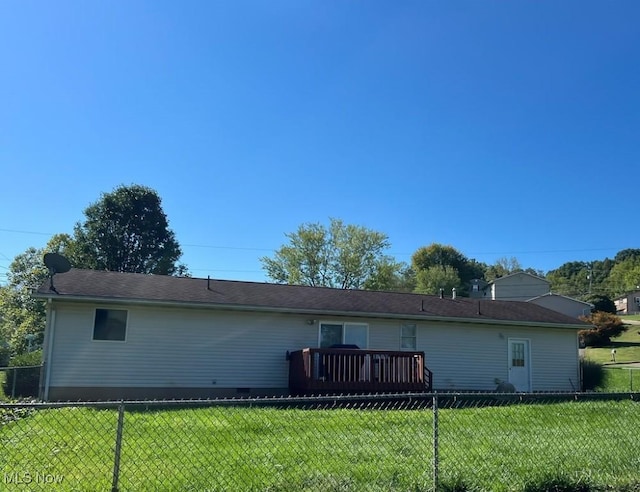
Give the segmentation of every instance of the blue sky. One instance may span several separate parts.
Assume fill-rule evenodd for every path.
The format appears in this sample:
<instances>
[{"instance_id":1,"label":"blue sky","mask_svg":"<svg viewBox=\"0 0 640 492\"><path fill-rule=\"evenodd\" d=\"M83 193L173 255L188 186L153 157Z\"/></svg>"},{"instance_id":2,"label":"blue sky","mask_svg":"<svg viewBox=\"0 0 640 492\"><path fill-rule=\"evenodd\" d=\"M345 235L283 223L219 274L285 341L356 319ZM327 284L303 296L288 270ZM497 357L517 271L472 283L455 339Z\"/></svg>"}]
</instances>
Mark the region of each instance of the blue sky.
<instances>
[{"instance_id":1,"label":"blue sky","mask_svg":"<svg viewBox=\"0 0 640 492\"><path fill-rule=\"evenodd\" d=\"M523 266L548 271L568 261L604 259L625 248L640 248L640 229L636 225L638 173L640 169L640 3L636 1L305 1L186 1L43 2L10 0L0 3L0 171L0 284L12 259L30 246L42 247L53 233L70 232L88 205L120 184L143 184L157 190L193 276L265 281L259 257L273 253L300 224L337 218L389 234L391 255L407 263L415 249L436 242L452 245L470 258L490 263L501 257L516 257Z\"/></svg>"}]
</instances>

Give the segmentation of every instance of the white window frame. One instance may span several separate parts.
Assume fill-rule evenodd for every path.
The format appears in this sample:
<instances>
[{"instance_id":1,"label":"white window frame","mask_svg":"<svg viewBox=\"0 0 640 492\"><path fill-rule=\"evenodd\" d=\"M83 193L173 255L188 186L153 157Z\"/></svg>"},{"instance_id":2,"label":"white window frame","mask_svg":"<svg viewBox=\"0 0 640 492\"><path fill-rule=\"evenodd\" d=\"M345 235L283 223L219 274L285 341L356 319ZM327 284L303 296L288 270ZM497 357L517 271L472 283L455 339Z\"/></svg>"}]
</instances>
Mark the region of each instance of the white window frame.
<instances>
[{"instance_id":1,"label":"white window frame","mask_svg":"<svg viewBox=\"0 0 640 492\"><path fill-rule=\"evenodd\" d=\"M322 330L322 325L342 325L342 333L341 342L342 344L346 343L345 340L346 333L345 326L351 325L352 326L364 326L366 330L366 347L358 347L362 349L367 349L369 346L369 324L367 323L357 322L341 321L323 320L318 323L318 341L317 346L321 348L322 336L321 338Z\"/></svg>"},{"instance_id":2,"label":"white window frame","mask_svg":"<svg viewBox=\"0 0 640 492\"><path fill-rule=\"evenodd\" d=\"M93 323L91 333L91 341L101 343L103 342L112 343L123 343L127 341L129 330L129 310L125 309L104 307L96 307L94 310ZM95 338L96 332L96 321L98 310L107 311L121 311L126 313L126 318L124 335L124 339Z\"/></svg>"},{"instance_id":3,"label":"white window frame","mask_svg":"<svg viewBox=\"0 0 640 492\"><path fill-rule=\"evenodd\" d=\"M400 350L407 351L417 351L417 339L418 327L416 323L402 323L400 327L400 339L399 344ZM403 348L403 340L413 339L413 348ZM414 335L408 336L404 334L404 329L409 327L413 327L414 331Z\"/></svg>"}]
</instances>

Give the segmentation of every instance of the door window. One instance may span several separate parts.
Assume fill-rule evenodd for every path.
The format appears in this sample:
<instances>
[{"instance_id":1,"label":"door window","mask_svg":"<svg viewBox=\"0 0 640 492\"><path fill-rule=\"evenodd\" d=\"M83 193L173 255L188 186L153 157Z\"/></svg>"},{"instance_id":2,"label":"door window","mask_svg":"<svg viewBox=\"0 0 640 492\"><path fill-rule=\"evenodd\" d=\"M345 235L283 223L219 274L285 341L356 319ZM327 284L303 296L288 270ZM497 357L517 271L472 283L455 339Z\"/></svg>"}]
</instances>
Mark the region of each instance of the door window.
<instances>
[{"instance_id":1,"label":"door window","mask_svg":"<svg viewBox=\"0 0 640 492\"><path fill-rule=\"evenodd\" d=\"M513 342L512 345L512 364L511 362L512 367L525 367L525 344L520 342Z\"/></svg>"}]
</instances>

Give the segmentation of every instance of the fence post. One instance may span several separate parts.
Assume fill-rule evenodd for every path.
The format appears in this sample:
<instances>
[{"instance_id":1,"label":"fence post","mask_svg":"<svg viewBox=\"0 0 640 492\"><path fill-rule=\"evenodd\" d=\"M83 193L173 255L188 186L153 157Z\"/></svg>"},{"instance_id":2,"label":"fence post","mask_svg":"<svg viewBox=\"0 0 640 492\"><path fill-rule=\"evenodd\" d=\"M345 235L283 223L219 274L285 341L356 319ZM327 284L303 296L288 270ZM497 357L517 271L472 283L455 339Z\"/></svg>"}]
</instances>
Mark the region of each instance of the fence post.
<instances>
[{"instance_id":1,"label":"fence post","mask_svg":"<svg viewBox=\"0 0 640 492\"><path fill-rule=\"evenodd\" d=\"M439 487L439 458L438 454L439 450L439 446L438 437L439 433L438 410L438 399L436 393L433 396L433 490L437 491Z\"/></svg>"},{"instance_id":2,"label":"fence post","mask_svg":"<svg viewBox=\"0 0 640 492\"><path fill-rule=\"evenodd\" d=\"M121 401L118 407L118 419L116 437L114 460L113 474L112 479L112 485L111 492L118 492L118 486L120 466L120 460L122 440L124 419L124 402Z\"/></svg>"},{"instance_id":3,"label":"fence post","mask_svg":"<svg viewBox=\"0 0 640 492\"><path fill-rule=\"evenodd\" d=\"M11 398L14 399L15 399L15 395L17 378L17 368L14 367L13 370L12 390L11 394Z\"/></svg>"}]
</instances>

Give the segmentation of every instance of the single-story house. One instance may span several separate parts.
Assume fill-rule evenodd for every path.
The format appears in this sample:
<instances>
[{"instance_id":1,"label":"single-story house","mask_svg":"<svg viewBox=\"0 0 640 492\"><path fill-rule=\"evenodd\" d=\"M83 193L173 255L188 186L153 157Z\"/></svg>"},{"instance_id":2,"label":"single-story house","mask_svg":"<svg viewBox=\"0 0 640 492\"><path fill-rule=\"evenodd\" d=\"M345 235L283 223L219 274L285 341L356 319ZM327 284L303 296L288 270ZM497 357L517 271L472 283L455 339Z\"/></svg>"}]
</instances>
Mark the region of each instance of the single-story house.
<instances>
[{"instance_id":1,"label":"single-story house","mask_svg":"<svg viewBox=\"0 0 640 492\"><path fill-rule=\"evenodd\" d=\"M297 370L307 370L306 377L324 384L328 379L326 367L309 372L314 359L329 364L324 352L352 347L344 353L356 361L355 378L375 384L387 372L401 381L422 371L429 374L428 389L444 391L494 391L498 382L511 382L518 391L571 391L580 389L580 376L577 332L587 325L576 319L532 303L432 296L418 294L351 290L72 269L53 277L53 289L48 280L33 295L46 301L47 309L41 396L44 400L143 399L290 394L290 383ZM302 362L298 355L312 356Z\"/></svg>"},{"instance_id":2,"label":"single-story house","mask_svg":"<svg viewBox=\"0 0 640 492\"><path fill-rule=\"evenodd\" d=\"M548 293L546 294L529 299L528 302L534 303L559 312L575 318L589 315L594 307L593 304L565 296L553 293Z\"/></svg>"}]
</instances>

